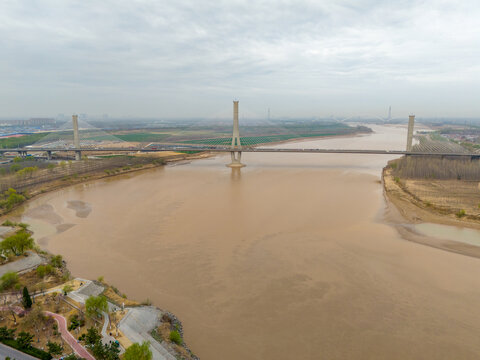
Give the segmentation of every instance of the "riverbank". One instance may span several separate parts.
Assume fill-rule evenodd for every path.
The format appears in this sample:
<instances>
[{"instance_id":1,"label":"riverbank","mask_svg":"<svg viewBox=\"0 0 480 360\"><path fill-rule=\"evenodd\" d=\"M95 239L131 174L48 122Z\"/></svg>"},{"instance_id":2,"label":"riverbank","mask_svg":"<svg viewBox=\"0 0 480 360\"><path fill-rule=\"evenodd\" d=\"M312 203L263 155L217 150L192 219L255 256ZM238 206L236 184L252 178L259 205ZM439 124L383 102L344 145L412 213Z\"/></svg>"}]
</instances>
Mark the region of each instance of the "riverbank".
<instances>
[{"instance_id":1,"label":"riverbank","mask_svg":"<svg viewBox=\"0 0 480 360\"><path fill-rule=\"evenodd\" d=\"M157 153L136 155L136 157L142 157L150 160L143 164L138 164L131 166L126 163L122 164L118 164L107 169L97 169L80 174L74 173L68 176L58 177L49 180L36 182L22 190L22 194L25 198L24 201L20 201L10 208L0 208L0 216L6 215L27 201L33 199L39 195L54 191L71 186L79 184L102 179L150 169L162 166L171 163L183 161L187 161L206 158L212 156L212 154L205 152L193 154L187 154L171 152ZM64 165L67 167L70 165Z\"/></svg>"},{"instance_id":2,"label":"riverbank","mask_svg":"<svg viewBox=\"0 0 480 360\"><path fill-rule=\"evenodd\" d=\"M428 237L417 232L410 224L430 223L476 229L480 229L480 190L477 182L457 180L409 179L401 179L393 175L393 170L389 164L382 170L382 181L387 202L387 221L393 224L405 239L433 247L466 255L480 258L480 247L455 241L451 241Z\"/></svg>"},{"instance_id":3,"label":"riverbank","mask_svg":"<svg viewBox=\"0 0 480 360\"><path fill-rule=\"evenodd\" d=\"M32 249L14 257L10 256L12 261L0 265L0 295L3 300L3 305L0 309L0 327L4 331L0 335L0 341L7 339L13 343L21 337L23 332L30 335L35 347L25 346L18 349L28 353L34 351L41 353L42 358L49 359L54 355L61 355L65 356L73 352L85 359L95 359L85 348L89 348L96 358L105 359L96 355L101 354L84 339L85 335L93 329L100 335L104 344L118 343L120 355L135 343L149 342L154 360L172 360L177 359L198 360L185 343L183 339L183 326L174 314L151 305L148 299L141 303L129 299L114 286L107 284L101 276L95 281L72 277L66 263L60 255L55 256L48 252L41 250L32 242L27 249ZM101 317L92 316L88 307L90 297L103 298L105 302ZM62 320L64 325L61 329L49 320L49 315ZM20 227L10 221L6 223L18 232L25 232L27 225ZM51 343L57 344L60 339L67 341L57 345L57 353L53 352ZM120 359L113 350L109 359ZM25 292L32 301L26 305ZM4 241L11 243L15 234ZM100 325L101 333L96 329ZM23 297L20 295L23 287ZM44 328L41 333L38 328ZM163 329L163 334L157 331Z\"/></svg>"},{"instance_id":4,"label":"riverbank","mask_svg":"<svg viewBox=\"0 0 480 360\"><path fill-rule=\"evenodd\" d=\"M141 312L144 307L155 309L159 320L150 319L149 326L156 326L151 328L142 328L138 334L127 326L130 338L117 331L117 337L124 348L131 345L134 341L146 336L148 341L152 344L155 359L160 358L154 353L166 354L171 353L166 357L160 359L172 357L184 359L199 359L191 351L183 340L183 326L176 316L169 312L151 306L148 299L141 303L134 300L129 299L115 287L101 281L105 290L101 294L107 298L109 302L120 308L124 306L137 309ZM173 153L167 153L142 155L145 157L150 157L152 161L141 166L131 167L122 166L102 171L94 171L78 176L72 176L65 179L58 179L38 184L25 190L25 201L0 214L0 222L5 223L9 213L40 195L71 186L120 175L151 169L171 163L207 158L213 155L208 153L186 154ZM8 267L5 271L20 271L19 283L37 291L40 287L42 292L49 293L51 289L43 283L39 285L35 283L37 271L35 266L22 267L23 256L19 261L11 262L0 267ZM35 245L42 259L41 263L47 263L54 255L39 248ZM59 272L59 278L67 274L67 283L59 285L56 282L54 288L59 288L70 283L69 277L70 271L65 263L64 270ZM82 205L72 202L71 206L81 218L86 209ZM30 326L19 320L20 328L28 331ZM3 325L18 327L17 323L10 322ZM170 331L178 334L171 340ZM10 268L18 262L20 269ZM153 335L140 335L146 331ZM4 232L5 237L13 233ZM67 345L64 350L71 350ZM27 259L32 258L33 253Z\"/></svg>"}]
</instances>

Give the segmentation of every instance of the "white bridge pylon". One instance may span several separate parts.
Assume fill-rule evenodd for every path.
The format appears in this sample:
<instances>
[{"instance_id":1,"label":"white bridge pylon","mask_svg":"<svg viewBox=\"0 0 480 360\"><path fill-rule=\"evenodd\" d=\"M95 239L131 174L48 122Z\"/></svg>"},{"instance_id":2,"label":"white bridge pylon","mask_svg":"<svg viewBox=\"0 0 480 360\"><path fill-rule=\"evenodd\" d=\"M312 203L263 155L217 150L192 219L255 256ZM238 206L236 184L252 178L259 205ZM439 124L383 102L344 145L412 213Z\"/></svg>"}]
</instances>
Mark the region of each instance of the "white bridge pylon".
<instances>
[{"instance_id":1,"label":"white bridge pylon","mask_svg":"<svg viewBox=\"0 0 480 360\"><path fill-rule=\"evenodd\" d=\"M231 148L231 163L226 165L231 168L241 168L247 165L241 164L241 155L242 149L239 130L238 106L239 101L233 101L233 130Z\"/></svg>"}]
</instances>

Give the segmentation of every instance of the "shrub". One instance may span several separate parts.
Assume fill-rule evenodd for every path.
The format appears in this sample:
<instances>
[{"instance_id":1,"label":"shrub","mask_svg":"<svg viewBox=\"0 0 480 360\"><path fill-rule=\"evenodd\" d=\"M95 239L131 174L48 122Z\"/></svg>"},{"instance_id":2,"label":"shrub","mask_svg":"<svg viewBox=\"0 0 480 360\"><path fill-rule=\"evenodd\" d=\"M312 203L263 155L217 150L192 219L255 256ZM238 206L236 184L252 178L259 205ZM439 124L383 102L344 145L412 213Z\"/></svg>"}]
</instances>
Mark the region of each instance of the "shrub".
<instances>
[{"instance_id":1,"label":"shrub","mask_svg":"<svg viewBox=\"0 0 480 360\"><path fill-rule=\"evenodd\" d=\"M18 223L17 225L23 229L24 230L28 230L26 229L30 226L28 224L24 223Z\"/></svg>"},{"instance_id":2,"label":"shrub","mask_svg":"<svg viewBox=\"0 0 480 360\"><path fill-rule=\"evenodd\" d=\"M9 169L10 172L16 172L20 170L21 168L22 167L18 164L12 164Z\"/></svg>"},{"instance_id":3,"label":"shrub","mask_svg":"<svg viewBox=\"0 0 480 360\"><path fill-rule=\"evenodd\" d=\"M9 220L7 220L3 222L2 225L3 226L15 227L16 225L16 223ZM480 208L480 205L479 206Z\"/></svg>"},{"instance_id":4,"label":"shrub","mask_svg":"<svg viewBox=\"0 0 480 360\"><path fill-rule=\"evenodd\" d=\"M68 326L68 330L70 331L85 325L85 320L80 318L78 318L80 317L76 314L69 317L70 325Z\"/></svg>"},{"instance_id":5,"label":"shrub","mask_svg":"<svg viewBox=\"0 0 480 360\"><path fill-rule=\"evenodd\" d=\"M23 352L30 355L43 360L51 360L52 356L48 353L44 351L31 346L28 348L23 348L17 340L9 339L3 339L5 340L0 340L0 341L6 345Z\"/></svg>"},{"instance_id":6,"label":"shrub","mask_svg":"<svg viewBox=\"0 0 480 360\"><path fill-rule=\"evenodd\" d=\"M24 196L20 194L18 194L16 190L12 188L9 188L4 194L5 200L2 200L1 205L3 207L7 209L7 210L11 210L14 206L21 203L26 200Z\"/></svg>"},{"instance_id":7,"label":"shrub","mask_svg":"<svg viewBox=\"0 0 480 360\"><path fill-rule=\"evenodd\" d=\"M65 285L62 290L64 294L65 295L66 295L73 290L72 286L68 285Z\"/></svg>"},{"instance_id":8,"label":"shrub","mask_svg":"<svg viewBox=\"0 0 480 360\"><path fill-rule=\"evenodd\" d=\"M457 218L461 218L465 216L466 214L465 210L463 209L460 210L455 214Z\"/></svg>"},{"instance_id":9,"label":"shrub","mask_svg":"<svg viewBox=\"0 0 480 360\"><path fill-rule=\"evenodd\" d=\"M149 342L145 341L141 344L137 343L132 344L129 348L126 349L124 356L124 360L151 360L152 358L152 353L150 349L149 348Z\"/></svg>"},{"instance_id":10,"label":"shrub","mask_svg":"<svg viewBox=\"0 0 480 360\"><path fill-rule=\"evenodd\" d=\"M48 352L53 355L58 355L62 353L63 349L64 348L60 345L56 343L48 341L47 344Z\"/></svg>"},{"instance_id":11,"label":"shrub","mask_svg":"<svg viewBox=\"0 0 480 360\"><path fill-rule=\"evenodd\" d=\"M61 255L56 255L51 258L50 263L51 265L57 268L59 268L63 266L63 259Z\"/></svg>"},{"instance_id":12,"label":"shrub","mask_svg":"<svg viewBox=\"0 0 480 360\"><path fill-rule=\"evenodd\" d=\"M46 266L45 264L45 270L47 275L49 275L53 273L54 271L54 269L52 265L51 264L47 264Z\"/></svg>"},{"instance_id":13,"label":"shrub","mask_svg":"<svg viewBox=\"0 0 480 360\"><path fill-rule=\"evenodd\" d=\"M6 290L10 288L11 288L18 283L18 276L16 272L6 272L0 279L1 280L0 287L1 290Z\"/></svg>"},{"instance_id":14,"label":"shrub","mask_svg":"<svg viewBox=\"0 0 480 360\"><path fill-rule=\"evenodd\" d=\"M45 265L39 265L36 270L37 274L37 276L41 278L45 277L46 273L46 269Z\"/></svg>"},{"instance_id":15,"label":"shrub","mask_svg":"<svg viewBox=\"0 0 480 360\"><path fill-rule=\"evenodd\" d=\"M14 339L15 329L8 329L5 325L4 327L0 327L0 341L11 339Z\"/></svg>"},{"instance_id":16,"label":"shrub","mask_svg":"<svg viewBox=\"0 0 480 360\"><path fill-rule=\"evenodd\" d=\"M33 342L34 335L24 331L20 332L16 340L18 344L19 344L21 348L26 349L31 347L31 343Z\"/></svg>"},{"instance_id":17,"label":"shrub","mask_svg":"<svg viewBox=\"0 0 480 360\"><path fill-rule=\"evenodd\" d=\"M169 337L170 341L178 345L182 345L183 341L181 336L179 332L176 330L174 330L170 332Z\"/></svg>"}]
</instances>

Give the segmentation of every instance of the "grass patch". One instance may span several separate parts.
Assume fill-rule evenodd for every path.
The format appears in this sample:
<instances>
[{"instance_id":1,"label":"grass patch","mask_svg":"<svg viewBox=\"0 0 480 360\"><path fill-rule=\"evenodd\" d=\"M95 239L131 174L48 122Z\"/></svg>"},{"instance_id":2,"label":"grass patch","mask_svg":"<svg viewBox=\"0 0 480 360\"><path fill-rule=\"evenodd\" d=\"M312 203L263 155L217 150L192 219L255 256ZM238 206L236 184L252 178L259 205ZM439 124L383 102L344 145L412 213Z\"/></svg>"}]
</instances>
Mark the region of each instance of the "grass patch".
<instances>
[{"instance_id":1,"label":"grass patch","mask_svg":"<svg viewBox=\"0 0 480 360\"><path fill-rule=\"evenodd\" d=\"M183 340L180 334L177 330L172 330L170 333L169 337L170 341L178 345L182 345L183 344Z\"/></svg>"}]
</instances>

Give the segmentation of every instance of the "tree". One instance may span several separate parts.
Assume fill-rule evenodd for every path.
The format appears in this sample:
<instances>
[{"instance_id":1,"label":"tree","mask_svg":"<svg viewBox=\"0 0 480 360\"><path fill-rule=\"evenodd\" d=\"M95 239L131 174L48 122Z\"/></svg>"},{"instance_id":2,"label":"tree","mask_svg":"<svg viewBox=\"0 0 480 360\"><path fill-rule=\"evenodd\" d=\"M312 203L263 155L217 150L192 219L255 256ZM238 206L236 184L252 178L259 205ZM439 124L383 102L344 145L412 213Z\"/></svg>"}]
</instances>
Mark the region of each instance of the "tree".
<instances>
[{"instance_id":1,"label":"tree","mask_svg":"<svg viewBox=\"0 0 480 360\"><path fill-rule=\"evenodd\" d=\"M145 340L142 344L136 343L135 343L128 348L125 352L123 359L126 360L151 360L152 358L152 353L149 347L149 342Z\"/></svg>"},{"instance_id":2,"label":"tree","mask_svg":"<svg viewBox=\"0 0 480 360\"><path fill-rule=\"evenodd\" d=\"M1 281L0 285L0 289L2 290L6 290L13 287L14 285L18 283L18 274L15 272L6 272L5 274L1 276L0 281Z\"/></svg>"},{"instance_id":3,"label":"tree","mask_svg":"<svg viewBox=\"0 0 480 360\"><path fill-rule=\"evenodd\" d=\"M0 243L0 247L4 250L9 251L18 256L23 254L26 250L34 248L34 241L29 233L22 229L13 235L8 237Z\"/></svg>"},{"instance_id":4,"label":"tree","mask_svg":"<svg viewBox=\"0 0 480 360\"><path fill-rule=\"evenodd\" d=\"M27 287L25 286L23 289L23 294L22 305L23 305L25 309L30 309L32 305L32 300L28 291Z\"/></svg>"},{"instance_id":5,"label":"tree","mask_svg":"<svg viewBox=\"0 0 480 360\"><path fill-rule=\"evenodd\" d=\"M20 332L16 340L17 340L18 344L23 348L27 348L31 347L31 343L33 342L34 335L24 331Z\"/></svg>"},{"instance_id":6,"label":"tree","mask_svg":"<svg viewBox=\"0 0 480 360\"><path fill-rule=\"evenodd\" d=\"M84 338L86 345L93 345L99 341L101 340L101 335L99 334L97 329L93 327L92 327L87 330L87 332Z\"/></svg>"},{"instance_id":7,"label":"tree","mask_svg":"<svg viewBox=\"0 0 480 360\"><path fill-rule=\"evenodd\" d=\"M25 317L23 323L29 328L33 328L38 333L43 326L45 320L45 316L42 308L40 305L36 305L38 306L33 307Z\"/></svg>"},{"instance_id":8,"label":"tree","mask_svg":"<svg viewBox=\"0 0 480 360\"><path fill-rule=\"evenodd\" d=\"M0 340L10 340L14 339L15 329L8 329L5 325L4 327L0 327Z\"/></svg>"},{"instance_id":9,"label":"tree","mask_svg":"<svg viewBox=\"0 0 480 360\"><path fill-rule=\"evenodd\" d=\"M101 336L96 328L93 327L88 329L86 334L82 335L83 336L79 339L84 341L87 346L92 352L95 358L99 360L118 360L120 351L119 345L116 343L112 343L103 345L101 340Z\"/></svg>"},{"instance_id":10,"label":"tree","mask_svg":"<svg viewBox=\"0 0 480 360\"><path fill-rule=\"evenodd\" d=\"M67 284L68 285L64 285L64 288L63 286L62 290L65 296L69 294L68 293L72 291L73 290L72 286Z\"/></svg>"},{"instance_id":11,"label":"tree","mask_svg":"<svg viewBox=\"0 0 480 360\"><path fill-rule=\"evenodd\" d=\"M106 312L108 309L108 305L106 297L99 295L101 296L91 296L85 301L86 311L87 315L91 317L101 317L102 312Z\"/></svg>"},{"instance_id":12,"label":"tree","mask_svg":"<svg viewBox=\"0 0 480 360\"><path fill-rule=\"evenodd\" d=\"M47 344L48 352L52 355L60 355L62 352L63 351L63 347L59 344L52 342L48 341Z\"/></svg>"},{"instance_id":13,"label":"tree","mask_svg":"<svg viewBox=\"0 0 480 360\"><path fill-rule=\"evenodd\" d=\"M38 277L42 278L45 277L46 273L46 269L44 265L39 265L36 270Z\"/></svg>"},{"instance_id":14,"label":"tree","mask_svg":"<svg viewBox=\"0 0 480 360\"><path fill-rule=\"evenodd\" d=\"M4 191L4 196L5 200L2 200L1 204L0 205L8 210L12 209L14 205L21 203L25 201L25 197L23 195L19 194L18 194L16 190L12 188L9 188L5 193ZM11 166L11 171L12 171L12 167L16 166L21 167L17 164L15 164ZM18 169L13 170L13 171L17 171Z\"/></svg>"}]
</instances>

